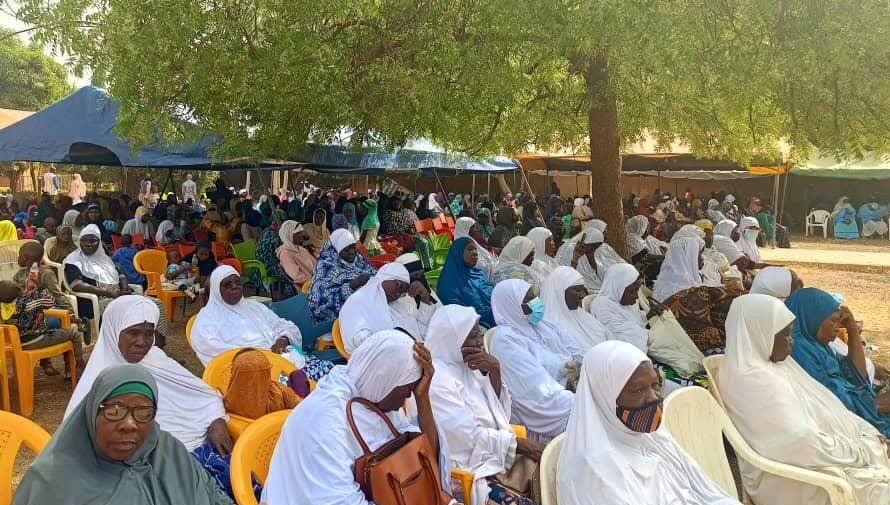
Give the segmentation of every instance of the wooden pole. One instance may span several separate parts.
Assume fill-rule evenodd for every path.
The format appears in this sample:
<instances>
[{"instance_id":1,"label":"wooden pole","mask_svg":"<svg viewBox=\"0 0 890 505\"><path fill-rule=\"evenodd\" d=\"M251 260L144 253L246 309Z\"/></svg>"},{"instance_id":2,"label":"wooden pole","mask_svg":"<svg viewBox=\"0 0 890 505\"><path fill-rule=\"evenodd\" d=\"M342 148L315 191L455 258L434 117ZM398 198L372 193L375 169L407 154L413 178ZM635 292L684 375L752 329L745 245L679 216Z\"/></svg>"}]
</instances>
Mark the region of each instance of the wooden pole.
<instances>
[{"instance_id":1,"label":"wooden pole","mask_svg":"<svg viewBox=\"0 0 890 505\"><path fill-rule=\"evenodd\" d=\"M472 176L471 197L471 203L474 209L475 209L475 205L476 183L476 176L474 173Z\"/></svg>"}]
</instances>

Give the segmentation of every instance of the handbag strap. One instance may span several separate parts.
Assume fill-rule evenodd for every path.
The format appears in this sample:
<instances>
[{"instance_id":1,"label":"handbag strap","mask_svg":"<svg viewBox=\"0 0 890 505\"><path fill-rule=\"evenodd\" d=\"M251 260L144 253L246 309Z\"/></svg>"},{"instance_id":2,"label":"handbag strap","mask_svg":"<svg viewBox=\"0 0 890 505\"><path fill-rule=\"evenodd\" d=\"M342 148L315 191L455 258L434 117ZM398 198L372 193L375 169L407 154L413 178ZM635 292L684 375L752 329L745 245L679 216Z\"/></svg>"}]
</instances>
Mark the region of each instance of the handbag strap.
<instances>
[{"instance_id":1,"label":"handbag strap","mask_svg":"<svg viewBox=\"0 0 890 505\"><path fill-rule=\"evenodd\" d=\"M364 406L374 413L381 417L391 432L393 437L397 437L399 434L392 422L385 413L380 410L374 403L364 398L357 397L349 400L346 405L346 412L348 425L356 438L365 454L371 453L371 451L356 427L353 414L352 407L354 403L358 403Z\"/></svg>"}]
</instances>

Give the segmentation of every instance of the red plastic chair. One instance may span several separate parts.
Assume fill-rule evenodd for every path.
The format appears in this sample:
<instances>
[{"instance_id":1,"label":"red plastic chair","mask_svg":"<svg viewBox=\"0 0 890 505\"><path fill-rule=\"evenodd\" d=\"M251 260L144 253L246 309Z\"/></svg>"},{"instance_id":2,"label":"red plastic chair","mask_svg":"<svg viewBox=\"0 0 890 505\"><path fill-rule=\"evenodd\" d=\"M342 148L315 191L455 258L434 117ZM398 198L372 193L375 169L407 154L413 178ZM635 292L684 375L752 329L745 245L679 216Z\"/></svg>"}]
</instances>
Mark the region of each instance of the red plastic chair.
<instances>
[{"instance_id":1,"label":"red plastic chair","mask_svg":"<svg viewBox=\"0 0 890 505\"><path fill-rule=\"evenodd\" d=\"M145 240L142 234L135 234L131 236L132 241L132 245L139 248L144 248L145 246Z\"/></svg>"},{"instance_id":2,"label":"red plastic chair","mask_svg":"<svg viewBox=\"0 0 890 505\"><path fill-rule=\"evenodd\" d=\"M455 226L455 221L453 217L451 216L445 216L445 219L447 226L450 230L454 230Z\"/></svg>"},{"instance_id":3,"label":"red plastic chair","mask_svg":"<svg viewBox=\"0 0 890 505\"><path fill-rule=\"evenodd\" d=\"M240 274L242 274L242 264L239 259L233 258L224 258L219 260L219 263L231 266Z\"/></svg>"},{"instance_id":4,"label":"red plastic chair","mask_svg":"<svg viewBox=\"0 0 890 505\"><path fill-rule=\"evenodd\" d=\"M389 254L382 254L369 259L368 258L368 262L377 269L388 263L395 262L396 256Z\"/></svg>"},{"instance_id":5,"label":"red plastic chair","mask_svg":"<svg viewBox=\"0 0 890 505\"><path fill-rule=\"evenodd\" d=\"M414 226L417 233L423 235L434 230L433 225L433 220L428 218L423 220L415 221Z\"/></svg>"},{"instance_id":6,"label":"red plastic chair","mask_svg":"<svg viewBox=\"0 0 890 505\"><path fill-rule=\"evenodd\" d=\"M228 244L223 244L215 241L211 243L211 248L212 252L216 258L218 260L232 256L231 255L229 249Z\"/></svg>"},{"instance_id":7,"label":"red plastic chair","mask_svg":"<svg viewBox=\"0 0 890 505\"><path fill-rule=\"evenodd\" d=\"M122 244L121 235L115 234L111 235L111 236L113 248L114 251L121 248Z\"/></svg>"}]
</instances>

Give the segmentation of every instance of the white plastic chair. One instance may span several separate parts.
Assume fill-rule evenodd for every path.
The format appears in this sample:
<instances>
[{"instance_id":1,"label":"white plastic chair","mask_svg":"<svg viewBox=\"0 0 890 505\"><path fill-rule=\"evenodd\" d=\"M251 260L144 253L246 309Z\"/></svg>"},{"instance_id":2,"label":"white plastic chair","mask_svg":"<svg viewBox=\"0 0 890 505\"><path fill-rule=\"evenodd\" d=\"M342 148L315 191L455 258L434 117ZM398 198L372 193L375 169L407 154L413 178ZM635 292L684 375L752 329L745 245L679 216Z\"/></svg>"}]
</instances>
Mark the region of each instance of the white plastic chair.
<instances>
[{"instance_id":1,"label":"white plastic chair","mask_svg":"<svg viewBox=\"0 0 890 505\"><path fill-rule=\"evenodd\" d=\"M61 265L57 264L52 265L59 265L61 274L60 278L64 287L63 291L68 295L70 300L72 295L75 298L72 304L75 310L75 314L79 317L78 305L76 299L80 298L88 301L92 306L93 313L94 317L89 320L91 329L91 338L93 343L98 339L100 326L101 314L98 298L96 295L90 293L76 292L72 290L65 276Z\"/></svg>"},{"instance_id":2,"label":"white plastic chair","mask_svg":"<svg viewBox=\"0 0 890 505\"><path fill-rule=\"evenodd\" d=\"M811 230L815 230L817 228L821 228L823 232L823 238L827 238L827 233L831 217L831 213L825 210L813 210L806 216L805 227L805 236L809 236ZM815 237L815 232L813 234Z\"/></svg>"},{"instance_id":3,"label":"white plastic chair","mask_svg":"<svg viewBox=\"0 0 890 505\"><path fill-rule=\"evenodd\" d=\"M557 492L557 483L558 465L562 447L565 439L565 433L559 435L547 444L542 454L540 465L541 505L558 505Z\"/></svg>"},{"instance_id":4,"label":"white plastic chair","mask_svg":"<svg viewBox=\"0 0 890 505\"><path fill-rule=\"evenodd\" d=\"M483 342L484 348L487 353L491 353L490 348L491 340L494 334L495 328L489 328L484 334L483 338Z\"/></svg>"},{"instance_id":5,"label":"white plastic chair","mask_svg":"<svg viewBox=\"0 0 890 505\"><path fill-rule=\"evenodd\" d=\"M597 295L591 294L584 297L581 304L583 310L588 312L590 311L590 307L592 303L595 299Z\"/></svg>"}]
</instances>

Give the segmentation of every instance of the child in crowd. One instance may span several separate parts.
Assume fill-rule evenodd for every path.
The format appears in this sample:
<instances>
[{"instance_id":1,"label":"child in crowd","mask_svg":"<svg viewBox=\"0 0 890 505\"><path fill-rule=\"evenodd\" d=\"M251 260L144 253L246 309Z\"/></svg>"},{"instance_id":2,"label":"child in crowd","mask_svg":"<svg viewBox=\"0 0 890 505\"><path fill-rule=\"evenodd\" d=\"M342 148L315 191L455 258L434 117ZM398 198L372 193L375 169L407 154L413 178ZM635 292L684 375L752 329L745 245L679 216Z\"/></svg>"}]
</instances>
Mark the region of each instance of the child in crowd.
<instances>
[{"instance_id":1,"label":"child in crowd","mask_svg":"<svg viewBox=\"0 0 890 505\"><path fill-rule=\"evenodd\" d=\"M201 286L196 284L196 277L192 274L193 266L190 262L184 262L179 251L175 250L171 250L167 252L168 266L165 275L165 284L169 284L173 287L165 289L174 289L183 291L190 299L194 299L196 295L205 292Z\"/></svg>"},{"instance_id":2,"label":"child in crowd","mask_svg":"<svg viewBox=\"0 0 890 505\"><path fill-rule=\"evenodd\" d=\"M198 272L196 282L201 288L206 289L211 273L217 266L217 262L213 253L209 242L199 242L196 246L195 252L185 258L185 261L193 266L197 266Z\"/></svg>"},{"instance_id":3,"label":"child in crowd","mask_svg":"<svg viewBox=\"0 0 890 505\"><path fill-rule=\"evenodd\" d=\"M112 257L112 260L120 272L125 275L129 284L137 284L145 287L145 277L136 270L134 264L134 258L138 250L132 244L132 237L125 233L121 238L122 247L115 251Z\"/></svg>"}]
</instances>

